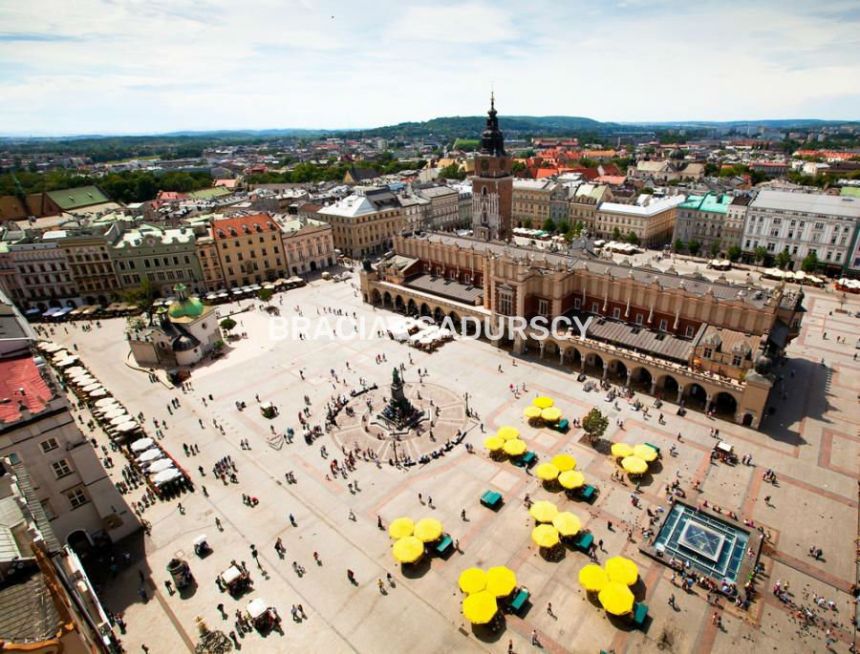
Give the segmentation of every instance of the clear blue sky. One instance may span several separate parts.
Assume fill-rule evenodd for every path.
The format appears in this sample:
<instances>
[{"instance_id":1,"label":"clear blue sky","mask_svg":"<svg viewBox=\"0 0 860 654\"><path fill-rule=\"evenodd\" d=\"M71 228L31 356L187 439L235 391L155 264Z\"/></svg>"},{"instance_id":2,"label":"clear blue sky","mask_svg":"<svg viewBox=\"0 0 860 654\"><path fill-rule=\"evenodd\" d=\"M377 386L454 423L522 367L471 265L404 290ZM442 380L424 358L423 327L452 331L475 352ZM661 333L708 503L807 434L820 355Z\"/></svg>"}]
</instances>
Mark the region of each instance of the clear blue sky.
<instances>
[{"instance_id":1,"label":"clear blue sky","mask_svg":"<svg viewBox=\"0 0 860 654\"><path fill-rule=\"evenodd\" d=\"M0 134L134 133L192 129L308 127L341 128L375 126L447 115L475 115L484 112L491 83L495 88L500 114L577 115L616 121L715 120L799 117L860 120L860 1L856 0L692 0L475 0L470 2L369 0L352 2L297 0L1 0L0 5Z\"/></svg>"}]
</instances>

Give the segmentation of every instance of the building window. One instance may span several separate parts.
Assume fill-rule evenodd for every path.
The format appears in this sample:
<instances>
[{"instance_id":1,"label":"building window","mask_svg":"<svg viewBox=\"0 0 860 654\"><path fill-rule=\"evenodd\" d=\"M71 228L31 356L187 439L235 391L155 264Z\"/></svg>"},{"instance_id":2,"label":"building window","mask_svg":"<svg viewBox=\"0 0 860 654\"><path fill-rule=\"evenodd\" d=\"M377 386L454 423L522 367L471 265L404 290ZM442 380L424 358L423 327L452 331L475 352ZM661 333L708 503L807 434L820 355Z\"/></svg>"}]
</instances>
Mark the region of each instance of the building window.
<instances>
[{"instance_id":1,"label":"building window","mask_svg":"<svg viewBox=\"0 0 860 654\"><path fill-rule=\"evenodd\" d=\"M49 499L40 500L40 504L46 516L49 520L53 520L56 516L51 506Z\"/></svg>"},{"instance_id":2,"label":"building window","mask_svg":"<svg viewBox=\"0 0 860 654\"><path fill-rule=\"evenodd\" d=\"M513 301L512 294L508 291L499 291L498 296L499 304L498 313L505 315L513 315Z\"/></svg>"},{"instance_id":3,"label":"building window","mask_svg":"<svg viewBox=\"0 0 860 654\"><path fill-rule=\"evenodd\" d=\"M713 352L712 348L708 347L705 347L703 351L703 357L707 359L711 359L712 357Z\"/></svg>"},{"instance_id":4,"label":"building window","mask_svg":"<svg viewBox=\"0 0 860 654\"><path fill-rule=\"evenodd\" d=\"M574 309L580 309L581 307L581 299L577 298L575 299L574 300Z\"/></svg>"},{"instance_id":5,"label":"building window","mask_svg":"<svg viewBox=\"0 0 860 654\"><path fill-rule=\"evenodd\" d=\"M667 331L668 325L667 320L665 319L661 319L658 327L659 331L663 332Z\"/></svg>"},{"instance_id":6,"label":"building window","mask_svg":"<svg viewBox=\"0 0 860 654\"><path fill-rule=\"evenodd\" d=\"M685 331L686 337L693 337L694 333L694 327L692 326L687 326Z\"/></svg>"},{"instance_id":7,"label":"building window","mask_svg":"<svg viewBox=\"0 0 860 654\"><path fill-rule=\"evenodd\" d=\"M599 303L597 302L592 302L591 312L595 314L599 313Z\"/></svg>"},{"instance_id":8,"label":"building window","mask_svg":"<svg viewBox=\"0 0 860 654\"><path fill-rule=\"evenodd\" d=\"M636 315L635 320L636 325L640 326L643 325L644 319L643 315L640 313Z\"/></svg>"},{"instance_id":9,"label":"building window","mask_svg":"<svg viewBox=\"0 0 860 654\"><path fill-rule=\"evenodd\" d=\"M734 355L732 359L732 366L735 367L740 367L741 365L742 359L740 355Z\"/></svg>"},{"instance_id":10,"label":"building window","mask_svg":"<svg viewBox=\"0 0 860 654\"><path fill-rule=\"evenodd\" d=\"M547 299L538 299L538 314L542 316L547 316L549 312L549 305Z\"/></svg>"},{"instance_id":11,"label":"building window","mask_svg":"<svg viewBox=\"0 0 860 654\"><path fill-rule=\"evenodd\" d=\"M50 438L41 442L40 446L43 452L46 453L58 448L59 446L57 440L54 438Z\"/></svg>"},{"instance_id":12,"label":"building window","mask_svg":"<svg viewBox=\"0 0 860 654\"><path fill-rule=\"evenodd\" d=\"M78 508L88 503L89 501L82 488L75 488L65 493L73 509Z\"/></svg>"},{"instance_id":13,"label":"building window","mask_svg":"<svg viewBox=\"0 0 860 654\"><path fill-rule=\"evenodd\" d=\"M72 471L68 463L64 458L51 464L56 478L59 479L68 475L71 474Z\"/></svg>"},{"instance_id":14,"label":"building window","mask_svg":"<svg viewBox=\"0 0 860 654\"><path fill-rule=\"evenodd\" d=\"M614 308L612 314L613 318L618 319L620 319L621 315L621 313L620 308Z\"/></svg>"}]
</instances>

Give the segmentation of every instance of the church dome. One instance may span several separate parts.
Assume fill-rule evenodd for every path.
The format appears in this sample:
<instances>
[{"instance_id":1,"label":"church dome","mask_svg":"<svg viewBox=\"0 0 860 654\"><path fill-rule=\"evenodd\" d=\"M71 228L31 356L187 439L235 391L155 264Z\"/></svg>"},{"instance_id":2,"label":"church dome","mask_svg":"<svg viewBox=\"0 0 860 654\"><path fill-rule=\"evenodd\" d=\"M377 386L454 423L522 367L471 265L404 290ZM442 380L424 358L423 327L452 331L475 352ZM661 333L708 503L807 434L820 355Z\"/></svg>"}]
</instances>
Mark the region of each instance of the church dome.
<instances>
[{"instance_id":1,"label":"church dome","mask_svg":"<svg viewBox=\"0 0 860 654\"><path fill-rule=\"evenodd\" d=\"M188 335L180 335L172 342L172 349L176 352L182 352L189 351L195 348L200 343L195 339Z\"/></svg>"},{"instance_id":2,"label":"church dome","mask_svg":"<svg viewBox=\"0 0 860 654\"><path fill-rule=\"evenodd\" d=\"M196 297L192 297L180 301L176 301L171 304L168 309L168 313L171 318L177 319L185 317L193 318L199 317L203 312L205 307L201 301Z\"/></svg>"}]
</instances>

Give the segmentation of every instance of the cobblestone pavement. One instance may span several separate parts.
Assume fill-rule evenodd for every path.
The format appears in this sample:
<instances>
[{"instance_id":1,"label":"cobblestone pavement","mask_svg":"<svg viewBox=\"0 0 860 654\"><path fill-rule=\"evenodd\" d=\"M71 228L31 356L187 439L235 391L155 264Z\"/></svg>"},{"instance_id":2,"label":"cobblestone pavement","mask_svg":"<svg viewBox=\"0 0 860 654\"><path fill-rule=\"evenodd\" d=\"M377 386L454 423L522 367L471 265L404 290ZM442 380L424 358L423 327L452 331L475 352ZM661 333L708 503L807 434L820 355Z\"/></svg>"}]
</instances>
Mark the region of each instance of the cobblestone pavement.
<instances>
[{"instance_id":1,"label":"cobblestone pavement","mask_svg":"<svg viewBox=\"0 0 860 654\"><path fill-rule=\"evenodd\" d=\"M249 306L220 306L220 313L249 309L234 316L249 337L233 342L226 357L194 370L190 392L148 382L146 374L129 366L122 320L110 320L87 334L74 325L56 327L55 340L77 343L82 360L133 413L143 412L150 433L153 419L167 420L162 445L176 455L208 493L195 492L174 501L158 503L143 513L154 529L144 542L145 558L104 589L108 607L125 612L129 630L123 641L132 653L145 643L153 653L190 651L196 639L196 617L228 632L234 626L220 617L215 605L222 601L229 616L258 596L276 606L284 620L284 636L248 634L242 641L243 651L412 652L506 651L510 639L516 652L531 651L530 636L535 629L545 650L556 652L752 652L825 652L824 630L801 627L792 611L769 591L776 580L789 584L795 602L813 607L813 593L836 603L836 611L814 609L834 622L835 651L846 652L855 632L850 628L855 609L847 590L857 579L859 375L853 347L860 321L849 316L860 307L852 297L841 314L835 296L810 293L803 333L792 345L775 413L761 433L691 412L681 419L665 404L665 425L622 402L620 411L596 392L586 392L567 369L531 359L518 359L486 342L454 340L430 355L384 338L284 340L269 316ZM417 368L428 370L423 388L439 388L440 429L466 428L475 455L460 446L428 464L407 470L361 461L348 479L328 475L331 458L343 459L340 446L354 440L359 430L345 421L340 436L325 436L309 447L299 435L289 444L271 436L294 426L307 394L311 401L311 423L321 422L325 400L359 385L359 376L383 387L401 363L411 398L420 387ZM766 569L759 598L746 614L731 606L709 607L702 592L685 593L673 587L668 569L637 552L646 509L666 504L665 484L678 479L690 502L708 501L763 526L770 536L761 559ZM575 578L587 557L569 550L557 563L544 560L530 541L532 523L522 503L526 493L574 512L604 545L597 559L623 553L637 561L652 620L643 633L607 617L581 590ZM525 425L521 409L537 394L550 394L567 417L578 417L595 405L610 417L607 440L677 445L678 457L664 456L662 467L642 484L639 508L630 503L631 486L613 479L614 462L582 441L578 429L565 434ZM490 638L474 632L461 616L457 576L465 567L509 565L532 594L532 607L521 617L507 617L504 631ZM481 424L489 432L505 424L514 425L541 459L562 451L574 454L588 481L601 489L591 506L545 490L527 471L485 456ZM407 574L393 562L388 535L376 527L401 515L437 517L462 550ZM285 318L294 317L296 304L312 320L329 306L372 319L390 315L361 304L352 285L320 281L275 297ZM254 581L254 591L238 601L218 592L214 579L234 559L247 562ZM166 594L166 562L177 553L188 559L200 584L192 597ZM710 464L712 427L742 455L751 453L755 466ZM211 477L212 464L227 454L237 463L239 484L224 485ZM506 504L496 513L480 507L479 496L487 488L502 492ZM215 551L203 560L192 555L192 540L205 532ZM143 604L136 596L138 568L146 574L153 599ZM279 416L269 422L258 411L255 395L280 407ZM294 623L289 608L301 602L309 619ZM395 585L382 594L376 583L391 572ZM462 403L465 392L477 418L469 424ZM764 484L761 472L775 469L779 485ZM182 443L199 445L200 455L184 457ZM260 498L255 509L242 504L242 493ZM813 543L825 551L821 561L806 554ZM272 548L279 536L287 549L283 559ZM258 565L250 557L251 543L261 552ZM179 399L181 407L168 414L169 399ZM345 570L354 570L357 586L348 582ZM295 473L296 485L284 482L288 471ZM722 627L713 624L714 611L722 615ZM246 411L237 411L237 400L248 402ZM307 571L297 576L293 561ZM673 593L678 608L667 605ZM325 443L329 459L319 453Z\"/></svg>"}]
</instances>

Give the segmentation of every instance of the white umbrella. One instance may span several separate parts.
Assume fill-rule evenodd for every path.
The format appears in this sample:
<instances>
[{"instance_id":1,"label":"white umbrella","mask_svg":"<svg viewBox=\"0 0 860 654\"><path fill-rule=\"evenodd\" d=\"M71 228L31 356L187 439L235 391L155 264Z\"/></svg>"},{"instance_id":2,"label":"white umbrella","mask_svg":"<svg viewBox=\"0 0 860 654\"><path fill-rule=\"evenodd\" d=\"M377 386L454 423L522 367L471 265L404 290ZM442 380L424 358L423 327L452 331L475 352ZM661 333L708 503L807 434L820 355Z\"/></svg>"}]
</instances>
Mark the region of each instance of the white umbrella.
<instances>
[{"instance_id":1,"label":"white umbrella","mask_svg":"<svg viewBox=\"0 0 860 654\"><path fill-rule=\"evenodd\" d=\"M144 463L149 461L153 461L160 458L164 458L164 453L160 449L156 448L152 448L147 450L141 454L137 457L139 462Z\"/></svg>"},{"instance_id":2,"label":"white umbrella","mask_svg":"<svg viewBox=\"0 0 860 654\"><path fill-rule=\"evenodd\" d=\"M62 347L52 342L48 341L39 343L38 347L42 350L48 353L55 353L63 349Z\"/></svg>"},{"instance_id":3,"label":"white umbrella","mask_svg":"<svg viewBox=\"0 0 860 654\"><path fill-rule=\"evenodd\" d=\"M132 420L128 420L128 421L121 424L116 427L116 431L124 433L137 429L139 425L136 421Z\"/></svg>"},{"instance_id":4,"label":"white umbrella","mask_svg":"<svg viewBox=\"0 0 860 654\"><path fill-rule=\"evenodd\" d=\"M103 388L98 388L88 393L89 397L99 398L103 397L107 395L107 391Z\"/></svg>"},{"instance_id":5,"label":"white umbrella","mask_svg":"<svg viewBox=\"0 0 860 654\"><path fill-rule=\"evenodd\" d=\"M107 420L112 420L121 416L127 415L126 411L118 407L113 408L109 408L108 410L104 411L102 417Z\"/></svg>"},{"instance_id":6,"label":"white umbrella","mask_svg":"<svg viewBox=\"0 0 860 654\"><path fill-rule=\"evenodd\" d=\"M100 383L96 382L94 382L82 387L82 391L89 393L103 387Z\"/></svg>"},{"instance_id":7,"label":"white umbrella","mask_svg":"<svg viewBox=\"0 0 860 654\"><path fill-rule=\"evenodd\" d=\"M153 446L155 442L152 438L147 437L136 440L132 443L130 447L133 452L141 452Z\"/></svg>"},{"instance_id":8,"label":"white umbrella","mask_svg":"<svg viewBox=\"0 0 860 654\"><path fill-rule=\"evenodd\" d=\"M75 366L65 371L65 374L69 376L73 376L77 375L81 373L87 373L87 370L81 366Z\"/></svg>"},{"instance_id":9,"label":"white umbrella","mask_svg":"<svg viewBox=\"0 0 860 654\"><path fill-rule=\"evenodd\" d=\"M152 481L157 485L161 485L179 478L183 475L175 468L171 468L158 473L152 477Z\"/></svg>"},{"instance_id":10,"label":"white umbrella","mask_svg":"<svg viewBox=\"0 0 860 654\"><path fill-rule=\"evenodd\" d=\"M98 400L94 403L96 407L103 408L114 404L118 404L115 399L111 397L112 398L106 398Z\"/></svg>"},{"instance_id":11,"label":"white umbrella","mask_svg":"<svg viewBox=\"0 0 860 654\"><path fill-rule=\"evenodd\" d=\"M103 415L108 412L113 411L119 411L125 413L126 409L121 406L114 398L105 398L111 401L102 406L95 406L94 409L96 413Z\"/></svg>"},{"instance_id":12,"label":"white umbrella","mask_svg":"<svg viewBox=\"0 0 860 654\"><path fill-rule=\"evenodd\" d=\"M129 415L120 409L113 410L119 414L110 419L110 424L114 426L118 426L133 419Z\"/></svg>"},{"instance_id":13,"label":"white umbrella","mask_svg":"<svg viewBox=\"0 0 860 654\"><path fill-rule=\"evenodd\" d=\"M55 351L53 358L52 356L53 361L57 362L66 358L70 356L69 352L65 350Z\"/></svg>"},{"instance_id":14,"label":"white umbrella","mask_svg":"<svg viewBox=\"0 0 860 654\"><path fill-rule=\"evenodd\" d=\"M150 473L157 473L166 470L174 468L173 462L168 459L159 459L154 461L150 464L148 469Z\"/></svg>"},{"instance_id":15,"label":"white umbrella","mask_svg":"<svg viewBox=\"0 0 860 654\"><path fill-rule=\"evenodd\" d=\"M262 598L255 598L248 603L247 610L251 618L252 619L256 619L265 614L268 609L267 603Z\"/></svg>"},{"instance_id":16,"label":"white umbrella","mask_svg":"<svg viewBox=\"0 0 860 654\"><path fill-rule=\"evenodd\" d=\"M56 363L57 366L63 368L70 366L79 360L77 356L70 356L61 360Z\"/></svg>"}]
</instances>

